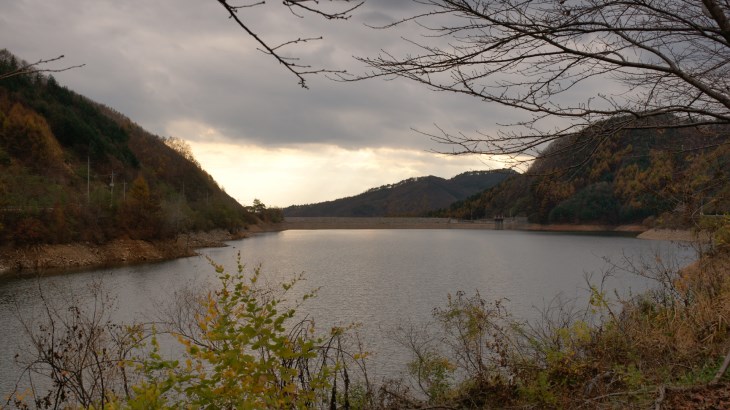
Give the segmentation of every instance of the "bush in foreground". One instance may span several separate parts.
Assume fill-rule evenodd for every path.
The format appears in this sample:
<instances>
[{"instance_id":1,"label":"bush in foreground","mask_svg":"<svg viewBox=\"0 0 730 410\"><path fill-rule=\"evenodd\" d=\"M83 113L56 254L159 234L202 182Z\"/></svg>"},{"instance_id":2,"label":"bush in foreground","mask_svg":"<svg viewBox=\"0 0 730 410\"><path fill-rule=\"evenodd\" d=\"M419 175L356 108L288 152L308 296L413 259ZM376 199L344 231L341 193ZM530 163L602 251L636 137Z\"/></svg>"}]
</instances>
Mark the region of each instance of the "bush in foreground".
<instances>
[{"instance_id":1,"label":"bush in foreground","mask_svg":"<svg viewBox=\"0 0 730 410\"><path fill-rule=\"evenodd\" d=\"M94 286L92 307L76 298L66 307L55 306L51 299L44 298L45 306L41 321L23 320L32 345L22 358L31 389L13 394L6 403L21 408L103 408L107 409L226 408L301 408L350 407L353 399L360 400L359 406L365 406L369 396L366 385L360 385L352 399L348 368L354 364L363 365L365 354L351 354L343 347L348 328L332 328L327 336L316 336L313 320L296 318L294 309L284 306L284 296L300 278L282 284L281 292L258 286L261 271L258 267L246 275L239 260L238 273L228 275L220 265L214 265L220 279L219 288L204 295L182 291L174 304L161 313L163 320L155 324L118 325L111 321L109 313L113 304L98 286ZM178 341L181 347L176 359L168 359L161 352L160 338ZM44 394L36 386L49 386ZM303 296L303 301L314 295L310 293Z\"/></svg>"},{"instance_id":2,"label":"bush in foreground","mask_svg":"<svg viewBox=\"0 0 730 410\"><path fill-rule=\"evenodd\" d=\"M449 298L445 307L433 310L437 329L424 332L410 329L401 332L400 342L412 349L414 358L409 367L416 387L428 399L416 400L403 389L392 388L391 392L413 407L425 405L453 408L511 408L515 407L564 408L649 408L662 401L666 391L690 391L697 388L711 388L727 381L722 363L729 349L730 287L730 252L718 246L712 253L703 255L696 263L680 271L661 260L625 264L623 268L655 280L655 288L638 296L611 301L606 292L598 286L590 286L589 308L577 310L564 303L557 303L543 313L541 320L531 324L514 320L499 302L487 302L477 294L470 297L461 292Z\"/></svg>"}]
</instances>

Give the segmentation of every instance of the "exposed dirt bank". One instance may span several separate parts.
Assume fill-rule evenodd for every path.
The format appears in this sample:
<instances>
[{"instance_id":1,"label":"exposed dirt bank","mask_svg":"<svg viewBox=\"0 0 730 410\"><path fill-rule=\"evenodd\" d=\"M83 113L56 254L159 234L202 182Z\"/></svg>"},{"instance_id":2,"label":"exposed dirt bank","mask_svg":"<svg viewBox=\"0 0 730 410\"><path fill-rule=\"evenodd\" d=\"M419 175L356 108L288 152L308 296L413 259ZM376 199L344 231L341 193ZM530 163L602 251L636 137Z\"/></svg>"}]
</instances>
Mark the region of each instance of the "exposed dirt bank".
<instances>
[{"instance_id":1,"label":"exposed dirt bank","mask_svg":"<svg viewBox=\"0 0 730 410\"><path fill-rule=\"evenodd\" d=\"M288 217L282 224L278 225L279 230L308 230L331 229L479 229L492 230L497 228L495 221L489 220L465 221L446 218L370 217ZM545 225L528 223L525 218L505 218L502 223L502 229L509 230L541 231L550 232L585 232L610 233L636 235L639 239L681 241L706 241L710 238L706 235L697 235L689 230L649 229L640 224L624 225L566 224L553 224Z\"/></svg>"},{"instance_id":2,"label":"exposed dirt bank","mask_svg":"<svg viewBox=\"0 0 730 410\"><path fill-rule=\"evenodd\" d=\"M195 255L195 249L200 248L225 246L225 241L240 239L258 232L279 230L276 225L263 225L259 226L251 226L248 230L233 234L223 230L182 234L175 239L152 241L125 239L118 239L101 245L86 243L51 245L40 245L22 248L0 247L0 275L4 275L42 270L58 270L107 266L157 261Z\"/></svg>"},{"instance_id":3,"label":"exposed dirt bank","mask_svg":"<svg viewBox=\"0 0 730 410\"><path fill-rule=\"evenodd\" d=\"M636 236L641 239L660 240L691 242L709 242L710 238L707 233L695 233L690 230L660 229L650 229Z\"/></svg>"},{"instance_id":4,"label":"exposed dirt bank","mask_svg":"<svg viewBox=\"0 0 730 410\"><path fill-rule=\"evenodd\" d=\"M618 226L608 225L572 224L552 224L548 225L532 224L527 224L524 226L517 229L521 230L536 231L563 232L611 232L631 234L638 234L646 231L646 228L640 225L622 225Z\"/></svg>"},{"instance_id":5,"label":"exposed dirt bank","mask_svg":"<svg viewBox=\"0 0 730 410\"><path fill-rule=\"evenodd\" d=\"M288 217L281 225L281 230L353 229L484 229L488 230L496 229L497 225L494 220L485 220L467 221L445 218L371 217ZM625 225L619 226L560 224L543 225L527 223L526 218L505 218L501 225L502 229L513 230L568 232L616 232L637 234L645 231L646 227L639 225Z\"/></svg>"},{"instance_id":6,"label":"exposed dirt bank","mask_svg":"<svg viewBox=\"0 0 730 410\"><path fill-rule=\"evenodd\" d=\"M281 225L282 230L310 230L333 229L447 229L452 228L493 229L494 225L492 221L484 221L465 223L457 223L453 220L445 218L391 217L287 217Z\"/></svg>"}]
</instances>

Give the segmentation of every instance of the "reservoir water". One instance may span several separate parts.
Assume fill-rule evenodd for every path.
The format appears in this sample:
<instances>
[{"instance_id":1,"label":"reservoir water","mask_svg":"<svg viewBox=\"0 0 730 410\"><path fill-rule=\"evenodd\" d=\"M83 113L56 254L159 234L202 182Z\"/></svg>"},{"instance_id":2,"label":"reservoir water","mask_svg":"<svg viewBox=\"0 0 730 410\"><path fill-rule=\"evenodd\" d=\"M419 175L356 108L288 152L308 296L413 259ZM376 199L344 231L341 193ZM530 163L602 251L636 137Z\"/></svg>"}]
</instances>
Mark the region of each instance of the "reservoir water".
<instances>
[{"instance_id":1,"label":"reservoir water","mask_svg":"<svg viewBox=\"0 0 730 410\"><path fill-rule=\"evenodd\" d=\"M560 294L565 299L587 300L586 274L596 280L612 263L620 263L625 259L654 259L658 255L681 266L688 263L695 257L692 249L671 242L642 240L629 237L576 234L478 230L320 230L269 233L230 243L228 247L201 250L202 254L234 270L238 252L247 267L261 266L266 280L274 284L303 272L305 280L297 285L294 296L319 287L318 296L305 302L298 311L315 319L319 330L326 332L330 325L363 324L360 330L366 349L373 353L368 369L373 378L393 377L405 370L409 355L388 336L396 327L405 323L423 323L430 319L433 308L444 305L448 294L463 290L468 296L478 292L486 300L502 299L514 316L528 320L537 317L539 310ZM175 289L188 285L199 289L215 283L217 275L205 257L193 257L158 263L29 278L6 279L0 285L0 393L3 398L13 389L19 372L13 358L27 340L16 315L30 316L40 308L39 289L48 297L62 299L72 292L83 298L86 284L99 280L115 297L118 308L114 319L125 321L150 319L161 304L173 297ZM625 294L643 291L652 283L644 278L618 272L606 282L607 288Z\"/></svg>"}]
</instances>

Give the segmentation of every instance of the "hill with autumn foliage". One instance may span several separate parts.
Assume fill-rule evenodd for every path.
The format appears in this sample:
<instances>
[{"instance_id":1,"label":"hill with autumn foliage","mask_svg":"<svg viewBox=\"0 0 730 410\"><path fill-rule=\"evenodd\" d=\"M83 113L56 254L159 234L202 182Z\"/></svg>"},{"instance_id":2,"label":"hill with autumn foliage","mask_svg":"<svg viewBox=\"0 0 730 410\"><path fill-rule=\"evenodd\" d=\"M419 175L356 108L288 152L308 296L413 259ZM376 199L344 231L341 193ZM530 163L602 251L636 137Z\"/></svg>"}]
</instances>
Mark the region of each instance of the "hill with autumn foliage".
<instances>
[{"instance_id":1,"label":"hill with autumn foliage","mask_svg":"<svg viewBox=\"0 0 730 410\"><path fill-rule=\"evenodd\" d=\"M454 202L496 185L508 177L518 174L511 170L493 170L491 171L473 171L462 173L448 180L433 176L410 178L399 182L370 189L363 193L358 195L315 204L291 206L284 209L284 215L294 217L383 217L406 216L421 216L429 212L449 205Z\"/></svg>"},{"instance_id":2,"label":"hill with autumn foliage","mask_svg":"<svg viewBox=\"0 0 730 410\"><path fill-rule=\"evenodd\" d=\"M86 98L58 84L53 77L34 73L13 76L0 80L0 243L11 246L77 242L104 243L117 238L142 239L147 240L173 237L179 233L220 228L233 231L260 221L253 209L246 209L225 193L192 156L189 146L182 140L152 135L120 113ZM22 64L6 50L0 53L0 73L11 72Z\"/></svg>"},{"instance_id":3,"label":"hill with autumn foliage","mask_svg":"<svg viewBox=\"0 0 730 410\"><path fill-rule=\"evenodd\" d=\"M710 126L695 127L688 123L686 127L671 129L654 128L649 123L632 125L622 132L607 138L596 139L597 130L590 128L580 133L553 142L531 166L525 174L515 175L499 185L434 213L435 216L476 219L498 215L528 217L529 222L547 224L553 223L600 224L614 225L643 223L648 226L687 227L698 220L700 214L722 214L730 211L730 131L726 127ZM601 128L602 124L595 124L593 128Z\"/></svg>"}]
</instances>

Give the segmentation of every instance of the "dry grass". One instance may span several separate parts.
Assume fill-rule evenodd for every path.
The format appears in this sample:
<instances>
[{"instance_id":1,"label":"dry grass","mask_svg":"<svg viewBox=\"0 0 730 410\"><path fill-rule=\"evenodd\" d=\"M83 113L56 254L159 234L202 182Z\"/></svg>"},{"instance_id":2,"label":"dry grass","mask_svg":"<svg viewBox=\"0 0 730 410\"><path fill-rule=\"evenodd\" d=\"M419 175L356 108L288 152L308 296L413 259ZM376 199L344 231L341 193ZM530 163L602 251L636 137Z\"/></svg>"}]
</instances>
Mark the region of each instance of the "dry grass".
<instances>
[{"instance_id":1,"label":"dry grass","mask_svg":"<svg viewBox=\"0 0 730 410\"><path fill-rule=\"evenodd\" d=\"M443 329L441 343L452 348L439 351L438 361L434 361L434 351L428 364L434 373L420 377L442 375L447 368L453 375L451 380L440 380L449 390L432 397L428 404L459 408L642 408L653 407L662 386L703 386L709 384L730 347L730 252L726 249L704 256L694 264L680 271L670 269L659 261L650 265L632 267L639 274L656 278L659 286L637 297L610 303L604 293L594 287L588 311L576 311L563 304L554 305L536 326L519 323L478 297L451 300L445 309L437 310ZM458 358L472 357L471 367L462 365ZM444 363L443 368L433 367L435 362Z\"/></svg>"},{"instance_id":2,"label":"dry grass","mask_svg":"<svg viewBox=\"0 0 730 410\"><path fill-rule=\"evenodd\" d=\"M638 299L625 302L622 316L616 322L615 331L626 340L627 346L641 361L648 376L659 370L672 370L669 376L684 373L674 368L691 368L699 362L724 354L727 350L726 342L730 312L730 258L727 253L704 257L678 274L669 289L649 292Z\"/></svg>"}]
</instances>

